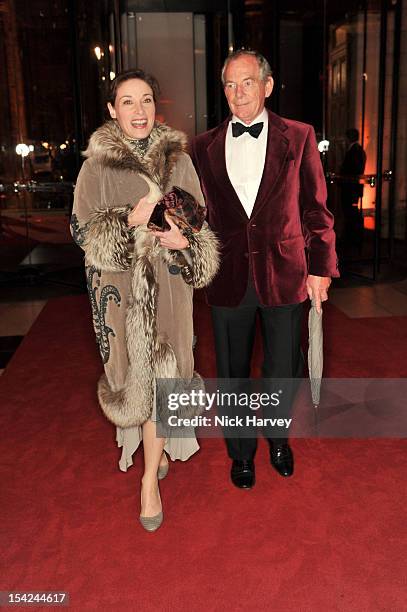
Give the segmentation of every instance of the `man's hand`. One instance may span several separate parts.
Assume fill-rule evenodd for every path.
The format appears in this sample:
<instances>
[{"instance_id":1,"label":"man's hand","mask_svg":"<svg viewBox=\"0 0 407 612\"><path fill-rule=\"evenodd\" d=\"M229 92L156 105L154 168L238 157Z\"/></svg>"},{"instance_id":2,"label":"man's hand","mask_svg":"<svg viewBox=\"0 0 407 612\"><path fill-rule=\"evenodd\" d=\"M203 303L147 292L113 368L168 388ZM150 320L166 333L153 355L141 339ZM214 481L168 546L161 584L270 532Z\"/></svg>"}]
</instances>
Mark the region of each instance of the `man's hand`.
<instances>
[{"instance_id":1,"label":"man's hand","mask_svg":"<svg viewBox=\"0 0 407 612\"><path fill-rule=\"evenodd\" d=\"M150 203L148 200L148 194L140 199L138 203L128 215L128 226L132 227L140 225L146 225L148 222L155 206L156 202Z\"/></svg>"},{"instance_id":2,"label":"man's hand","mask_svg":"<svg viewBox=\"0 0 407 612\"><path fill-rule=\"evenodd\" d=\"M153 231L153 235L160 239L161 246L171 249L175 250L179 250L187 248L190 246L187 238L183 235L178 227L172 220L169 214L165 213L165 217L171 228L171 230L165 232Z\"/></svg>"},{"instance_id":3,"label":"man's hand","mask_svg":"<svg viewBox=\"0 0 407 612\"><path fill-rule=\"evenodd\" d=\"M328 300L328 289L331 283L331 277L323 277L312 275L308 275L306 283L308 295L310 300L314 300L315 306L318 313L321 313L321 302Z\"/></svg>"}]
</instances>

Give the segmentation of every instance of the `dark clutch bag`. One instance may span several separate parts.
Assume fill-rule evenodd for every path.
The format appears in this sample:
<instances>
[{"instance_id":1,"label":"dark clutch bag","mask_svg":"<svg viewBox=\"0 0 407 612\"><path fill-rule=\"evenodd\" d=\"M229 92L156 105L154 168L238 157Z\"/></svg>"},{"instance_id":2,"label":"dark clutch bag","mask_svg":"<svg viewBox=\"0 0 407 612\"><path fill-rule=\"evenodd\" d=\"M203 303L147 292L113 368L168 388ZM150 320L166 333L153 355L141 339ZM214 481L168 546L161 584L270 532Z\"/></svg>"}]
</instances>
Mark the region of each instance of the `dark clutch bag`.
<instances>
[{"instance_id":1,"label":"dark clutch bag","mask_svg":"<svg viewBox=\"0 0 407 612\"><path fill-rule=\"evenodd\" d=\"M164 203L161 201L157 203L153 211L147 224L148 228L159 231L169 231L171 228L166 219L165 218L165 213L167 209Z\"/></svg>"},{"instance_id":2,"label":"dark clutch bag","mask_svg":"<svg viewBox=\"0 0 407 612\"><path fill-rule=\"evenodd\" d=\"M147 224L150 229L161 231L167 231L171 229L165 218L165 214L166 210L181 230L191 231L195 233L199 232L202 227L206 214L206 207L199 204L192 195L187 192L180 187L174 186L156 205Z\"/></svg>"}]
</instances>

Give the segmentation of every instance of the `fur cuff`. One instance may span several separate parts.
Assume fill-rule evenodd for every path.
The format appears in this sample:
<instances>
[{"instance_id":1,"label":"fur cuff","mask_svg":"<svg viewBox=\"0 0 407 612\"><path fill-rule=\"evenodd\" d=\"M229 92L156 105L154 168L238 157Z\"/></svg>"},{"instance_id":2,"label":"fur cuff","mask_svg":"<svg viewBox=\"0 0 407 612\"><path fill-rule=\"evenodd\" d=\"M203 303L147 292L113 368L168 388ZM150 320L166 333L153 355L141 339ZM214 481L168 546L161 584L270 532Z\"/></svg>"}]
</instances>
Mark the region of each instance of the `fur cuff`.
<instances>
[{"instance_id":1,"label":"fur cuff","mask_svg":"<svg viewBox=\"0 0 407 612\"><path fill-rule=\"evenodd\" d=\"M190 252L192 260L191 273L192 279L191 283L194 288L198 289L207 286L213 279L219 268L220 260L219 253L220 247L218 239L206 223L202 228L200 232L192 234L188 234L188 238L190 243Z\"/></svg>"},{"instance_id":2,"label":"fur cuff","mask_svg":"<svg viewBox=\"0 0 407 612\"><path fill-rule=\"evenodd\" d=\"M180 418L189 418L200 414L204 411L204 406L193 403L179 407L176 412L170 411L168 405L168 397L171 392L176 394L196 392L205 390L204 381L196 371L190 381L178 378L160 379L156 387L155 397L152 389L151 398L146 396L141 385L132 377L131 383L118 391L113 391L105 374L101 376L98 385L98 397L101 408L107 418L115 425L124 428L140 426L150 418L154 421L160 421L162 429L168 430L168 417L174 414ZM155 385L153 380L151 387ZM153 406L155 398L155 410Z\"/></svg>"},{"instance_id":3,"label":"fur cuff","mask_svg":"<svg viewBox=\"0 0 407 612\"><path fill-rule=\"evenodd\" d=\"M155 419L160 422L161 428L168 433L175 428L168 423L169 417L174 416L181 419L194 417L199 415L204 411L206 404L198 403L196 400L186 403L179 404L176 409L172 408L169 401L173 395L174 399L178 400L179 396L187 394L192 401L193 393L199 398L199 393L205 393L205 387L204 381L198 372L194 371L192 379L188 380L180 378L166 379L157 379L156 386L155 400L156 404Z\"/></svg>"},{"instance_id":4,"label":"fur cuff","mask_svg":"<svg viewBox=\"0 0 407 612\"><path fill-rule=\"evenodd\" d=\"M98 397L100 406L108 420L117 426L124 428L142 425L151 415L151 404L146 397L142 387L136 379L132 378L132 391L136 392L132 398L129 395L126 388L115 391L112 389L105 374L103 374L98 383Z\"/></svg>"},{"instance_id":5,"label":"fur cuff","mask_svg":"<svg viewBox=\"0 0 407 612\"><path fill-rule=\"evenodd\" d=\"M127 216L132 207L121 207L112 209L99 209L93 212L88 224L86 235L83 247L86 253L86 257L88 265L92 265L101 270L114 272L129 270L131 262L131 251L130 247L132 242L133 230L127 226Z\"/></svg>"}]
</instances>

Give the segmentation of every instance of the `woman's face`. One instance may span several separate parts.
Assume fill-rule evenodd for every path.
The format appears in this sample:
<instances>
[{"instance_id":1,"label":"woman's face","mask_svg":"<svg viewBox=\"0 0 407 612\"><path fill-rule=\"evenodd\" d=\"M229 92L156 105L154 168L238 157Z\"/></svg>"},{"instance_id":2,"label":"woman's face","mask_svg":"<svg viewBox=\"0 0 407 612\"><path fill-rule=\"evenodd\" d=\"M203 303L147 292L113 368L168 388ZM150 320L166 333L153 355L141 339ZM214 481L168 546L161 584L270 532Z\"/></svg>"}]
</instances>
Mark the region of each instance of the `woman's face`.
<instances>
[{"instance_id":1,"label":"woman's face","mask_svg":"<svg viewBox=\"0 0 407 612\"><path fill-rule=\"evenodd\" d=\"M108 107L111 117L117 121L125 135L129 138L134 139L143 139L148 137L153 129L155 118L155 106L152 89L147 83L140 79L134 78L123 82L118 87L114 106L108 102Z\"/></svg>"}]
</instances>

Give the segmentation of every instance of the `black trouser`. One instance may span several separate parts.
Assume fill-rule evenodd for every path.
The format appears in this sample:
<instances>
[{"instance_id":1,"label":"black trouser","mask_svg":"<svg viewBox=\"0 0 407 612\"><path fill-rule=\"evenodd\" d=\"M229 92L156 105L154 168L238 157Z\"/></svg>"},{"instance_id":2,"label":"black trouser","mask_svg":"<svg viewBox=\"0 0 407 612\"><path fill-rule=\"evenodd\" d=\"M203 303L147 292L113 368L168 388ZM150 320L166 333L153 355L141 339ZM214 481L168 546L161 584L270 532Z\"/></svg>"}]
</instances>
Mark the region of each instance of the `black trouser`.
<instances>
[{"instance_id":1,"label":"black trouser","mask_svg":"<svg viewBox=\"0 0 407 612\"><path fill-rule=\"evenodd\" d=\"M262 377L277 379L291 379L301 377L303 373L304 362L300 346L302 313L302 303L298 304L270 307L261 306L250 282L245 298L239 306L230 308L226 307L212 307L212 317L214 329L217 366L217 374L219 378L249 378L252 353L255 335L257 312L260 317L263 342L264 358L262 368ZM230 458L241 460L254 458L257 446L257 431L253 428L253 437L225 437ZM264 435L273 443L271 430L265 430ZM286 439L278 438L280 442L286 442Z\"/></svg>"}]
</instances>

